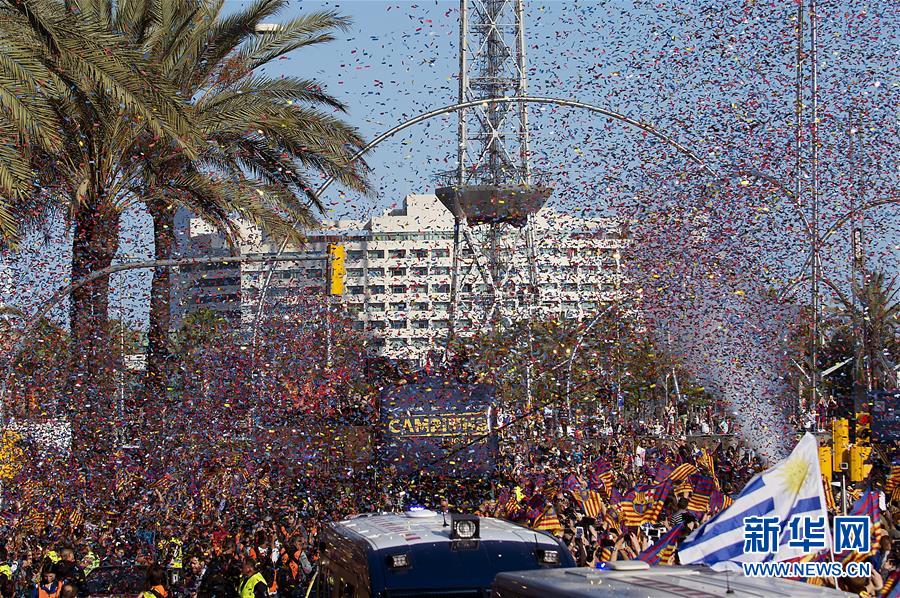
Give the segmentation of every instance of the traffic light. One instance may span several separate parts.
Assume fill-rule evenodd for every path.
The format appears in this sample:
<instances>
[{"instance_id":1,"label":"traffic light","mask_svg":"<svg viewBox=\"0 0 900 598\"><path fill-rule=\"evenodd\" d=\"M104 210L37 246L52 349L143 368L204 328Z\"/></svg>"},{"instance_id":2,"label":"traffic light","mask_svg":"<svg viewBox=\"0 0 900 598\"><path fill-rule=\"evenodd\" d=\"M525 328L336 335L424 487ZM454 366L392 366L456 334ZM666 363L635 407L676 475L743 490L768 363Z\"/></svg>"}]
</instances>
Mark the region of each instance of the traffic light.
<instances>
[{"instance_id":1,"label":"traffic light","mask_svg":"<svg viewBox=\"0 0 900 598\"><path fill-rule=\"evenodd\" d=\"M849 421L845 418L835 418L833 421L833 444L832 449L833 469L835 473L841 471L841 464L847 461L848 456L849 432Z\"/></svg>"},{"instance_id":2,"label":"traffic light","mask_svg":"<svg viewBox=\"0 0 900 598\"><path fill-rule=\"evenodd\" d=\"M830 446L819 446L818 449L820 469L822 474L830 484L832 478L832 452Z\"/></svg>"},{"instance_id":3,"label":"traffic light","mask_svg":"<svg viewBox=\"0 0 900 598\"><path fill-rule=\"evenodd\" d=\"M328 294L332 296L343 296L345 286L346 266L345 262L346 256L346 250L344 246L339 244L328 244L327 251L329 258L328 263L327 274Z\"/></svg>"},{"instance_id":4,"label":"traffic light","mask_svg":"<svg viewBox=\"0 0 900 598\"><path fill-rule=\"evenodd\" d=\"M865 463L867 462L873 448L866 446L861 446L857 445L850 448L850 482L859 482L865 480L868 476L872 468L872 464Z\"/></svg>"}]
</instances>

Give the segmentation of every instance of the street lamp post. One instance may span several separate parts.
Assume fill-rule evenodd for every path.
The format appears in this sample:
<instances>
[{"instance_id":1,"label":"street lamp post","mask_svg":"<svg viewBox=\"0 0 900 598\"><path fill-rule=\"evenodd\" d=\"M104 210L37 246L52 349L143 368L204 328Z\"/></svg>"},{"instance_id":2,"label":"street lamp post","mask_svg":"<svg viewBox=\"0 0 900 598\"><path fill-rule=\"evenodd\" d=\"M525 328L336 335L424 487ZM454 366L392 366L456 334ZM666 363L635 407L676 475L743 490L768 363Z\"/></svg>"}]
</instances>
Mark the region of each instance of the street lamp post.
<instances>
[{"instance_id":1,"label":"street lamp post","mask_svg":"<svg viewBox=\"0 0 900 598\"><path fill-rule=\"evenodd\" d=\"M608 313L616 304L610 304L604 309L600 311L582 331L573 347L567 363L567 376L565 393L567 414L567 421L564 432L567 435L572 422L571 385L572 379L572 370L575 358L579 350L589 331L599 322L600 318Z\"/></svg>"}]
</instances>

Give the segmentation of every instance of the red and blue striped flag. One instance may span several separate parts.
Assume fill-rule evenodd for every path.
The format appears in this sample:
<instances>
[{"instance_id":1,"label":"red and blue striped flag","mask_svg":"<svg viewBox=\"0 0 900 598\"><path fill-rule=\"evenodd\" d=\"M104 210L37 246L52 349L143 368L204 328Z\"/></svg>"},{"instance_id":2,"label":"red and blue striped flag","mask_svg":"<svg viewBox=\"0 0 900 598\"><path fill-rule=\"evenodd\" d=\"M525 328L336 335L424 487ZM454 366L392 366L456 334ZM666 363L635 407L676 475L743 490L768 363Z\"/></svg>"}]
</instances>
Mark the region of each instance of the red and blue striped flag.
<instances>
[{"instance_id":1,"label":"red and blue striped flag","mask_svg":"<svg viewBox=\"0 0 900 598\"><path fill-rule=\"evenodd\" d=\"M676 541L684 527L684 524L679 524L671 529L656 542L638 555L636 559L646 562L652 566L663 564L670 564L676 547Z\"/></svg>"}]
</instances>

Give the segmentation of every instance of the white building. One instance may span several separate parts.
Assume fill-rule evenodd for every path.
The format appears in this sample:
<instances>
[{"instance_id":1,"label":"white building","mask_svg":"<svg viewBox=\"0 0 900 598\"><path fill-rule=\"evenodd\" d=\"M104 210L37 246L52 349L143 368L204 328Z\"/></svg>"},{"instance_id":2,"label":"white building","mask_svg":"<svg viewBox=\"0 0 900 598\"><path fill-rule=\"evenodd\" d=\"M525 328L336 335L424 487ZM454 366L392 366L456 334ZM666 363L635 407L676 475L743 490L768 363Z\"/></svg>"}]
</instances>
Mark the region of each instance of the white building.
<instances>
[{"instance_id":1,"label":"white building","mask_svg":"<svg viewBox=\"0 0 900 598\"><path fill-rule=\"evenodd\" d=\"M432 194L407 195L401 207L364 221L340 221L308 234L308 244L300 250L287 249L286 256L321 257L321 261L278 261L267 294L266 314L291 311L291 298L316 288L324 289L326 244L342 243L347 251L346 292L339 300L354 315L356 328L370 333L378 353L396 359L420 360L431 350L440 348L448 333L450 316L450 292L453 263L453 217ZM620 250L624 243L619 223L610 219L580 219L546 210L537 213L534 230L539 300L531 310L531 317L578 318L596 311L600 305L623 299ZM269 265L260 261L230 268L212 267L203 273L195 270L181 284L182 312L197 305L234 314L235 276L239 270L242 325L250 330L257 313L260 293ZM502 295L500 316L523 317L529 305L527 290L528 272L523 231L513 229L496 241ZM488 321L482 300L486 290L469 246L461 243L459 308L455 319L457 335L471 335ZM242 255L269 256L278 251L278 244L249 231L241 248ZM203 251L226 251L224 243L216 246L203 228L191 223L191 241L196 230ZM483 243L485 231L475 231ZM207 279L197 278L205 272Z\"/></svg>"}]
</instances>

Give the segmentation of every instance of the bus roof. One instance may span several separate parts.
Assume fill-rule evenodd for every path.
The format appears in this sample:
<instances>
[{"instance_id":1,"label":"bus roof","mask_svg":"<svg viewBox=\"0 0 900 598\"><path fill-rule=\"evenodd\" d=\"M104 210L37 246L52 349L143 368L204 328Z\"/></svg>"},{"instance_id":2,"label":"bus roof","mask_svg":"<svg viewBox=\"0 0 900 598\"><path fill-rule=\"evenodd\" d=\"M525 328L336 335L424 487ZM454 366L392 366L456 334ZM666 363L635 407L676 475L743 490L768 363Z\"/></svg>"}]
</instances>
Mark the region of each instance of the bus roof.
<instances>
[{"instance_id":1,"label":"bus roof","mask_svg":"<svg viewBox=\"0 0 900 598\"><path fill-rule=\"evenodd\" d=\"M779 578L750 578L737 573L715 572L704 566L659 566L629 570L601 570L585 568L554 569L499 573L493 583L493 596L497 598L552 598L558 596L596 598L602 596L613 596L625 598L667 598L676 597L707 598L720 597L735 598L748 597L773 598L782 597L843 596L848 597L853 595L836 590Z\"/></svg>"},{"instance_id":2,"label":"bus roof","mask_svg":"<svg viewBox=\"0 0 900 598\"><path fill-rule=\"evenodd\" d=\"M333 528L338 534L349 535L344 532L352 532L365 539L372 549L377 551L404 546L450 541L450 513L446 517L432 511L421 510L402 513L383 513L362 515L333 524ZM524 542L554 549L558 548L558 542L552 537L507 521L486 517L480 517L480 541L485 542Z\"/></svg>"}]
</instances>

